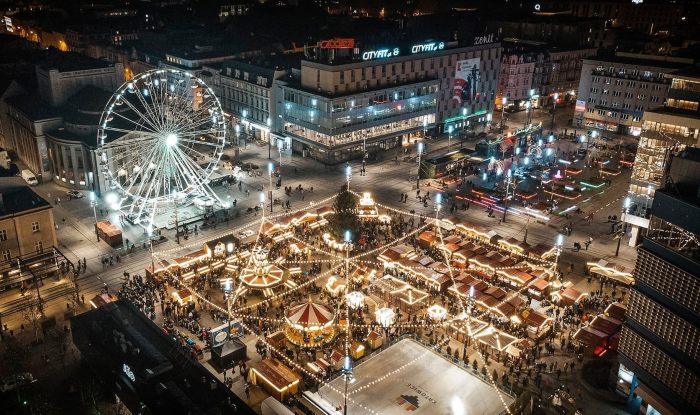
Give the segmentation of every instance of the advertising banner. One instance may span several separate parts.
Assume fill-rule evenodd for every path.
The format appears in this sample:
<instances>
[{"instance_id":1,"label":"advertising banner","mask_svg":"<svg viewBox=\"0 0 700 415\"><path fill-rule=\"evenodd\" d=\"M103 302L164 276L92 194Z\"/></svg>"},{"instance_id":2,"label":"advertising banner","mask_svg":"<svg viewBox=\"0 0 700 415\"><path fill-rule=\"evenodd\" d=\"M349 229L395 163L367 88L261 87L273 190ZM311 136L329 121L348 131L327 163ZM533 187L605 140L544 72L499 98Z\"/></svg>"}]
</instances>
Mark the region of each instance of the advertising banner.
<instances>
[{"instance_id":1,"label":"advertising banner","mask_svg":"<svg viewBox=\"0 0 700 415\"><path fill-rule=\"evenodd\" d=\"M456 62L455 77L453 91L453 99L459 104L470 104L476 99L478 88L478 84L480 81L480 58L473 58L471 59L461 60Z\"/></svg>"}]
</instances>

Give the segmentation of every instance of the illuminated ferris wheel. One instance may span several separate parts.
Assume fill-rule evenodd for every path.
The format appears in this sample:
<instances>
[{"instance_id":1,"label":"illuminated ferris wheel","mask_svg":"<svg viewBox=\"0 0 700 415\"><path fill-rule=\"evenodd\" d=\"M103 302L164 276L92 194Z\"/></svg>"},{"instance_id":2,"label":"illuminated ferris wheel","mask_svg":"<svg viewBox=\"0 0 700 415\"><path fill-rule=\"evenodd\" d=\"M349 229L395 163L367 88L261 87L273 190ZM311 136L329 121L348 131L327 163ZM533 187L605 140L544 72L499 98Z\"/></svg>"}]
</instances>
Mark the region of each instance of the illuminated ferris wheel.
<instances>
[{"instance_id":1,"label":"illuminated ferris wheel","mask_svg":"<svg viewBox=\"0 0 700 415\"><path fill-rule=\"evenodd\" d=\"M107 187L119 195L119 209L123 209L130 218L152 227L158 206L196 196L221 203L209 186L209 177L216 168L223 153L226 137L226 128L220 103L211 89L200 79L187 72L170 69L158 69L144 72L121 86L109 100L102 114L98 131L98 152Z\"/></svg>"}]
</instances>

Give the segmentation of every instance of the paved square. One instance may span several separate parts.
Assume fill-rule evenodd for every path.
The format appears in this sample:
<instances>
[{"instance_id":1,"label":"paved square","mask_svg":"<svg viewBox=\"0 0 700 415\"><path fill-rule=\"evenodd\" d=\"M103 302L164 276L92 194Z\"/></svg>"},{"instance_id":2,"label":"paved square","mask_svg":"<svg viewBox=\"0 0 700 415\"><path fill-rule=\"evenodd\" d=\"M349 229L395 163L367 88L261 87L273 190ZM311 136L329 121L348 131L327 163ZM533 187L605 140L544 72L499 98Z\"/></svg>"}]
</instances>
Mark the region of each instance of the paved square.
<instances>
[{"instance_id":1,"label":"paved square","mask_svg":"<svg viewBox=\"0 0 700 415\"><path fill-rule=\"evenodd\" d=\"M359 404L379 414L388 415L422 414L429 415L498 415L505 409L495 390L489 385L467 372L459 368L435 353L410 339L405 339L358 366L354 370L355 382L349 386L349 398L355 401L348 404L348 413L356 414L367 413ZM318 393L334 407L342 407L343 397L328 386L323 386ZM397 369L416 358L416 361L384 380L357 392L353 392L369 382ZM344 381L342 376L332 380L331 385L341 392L344 387ZM502 395L508 405L514 400L507 395Z\"/></svg>"}]
</instances>

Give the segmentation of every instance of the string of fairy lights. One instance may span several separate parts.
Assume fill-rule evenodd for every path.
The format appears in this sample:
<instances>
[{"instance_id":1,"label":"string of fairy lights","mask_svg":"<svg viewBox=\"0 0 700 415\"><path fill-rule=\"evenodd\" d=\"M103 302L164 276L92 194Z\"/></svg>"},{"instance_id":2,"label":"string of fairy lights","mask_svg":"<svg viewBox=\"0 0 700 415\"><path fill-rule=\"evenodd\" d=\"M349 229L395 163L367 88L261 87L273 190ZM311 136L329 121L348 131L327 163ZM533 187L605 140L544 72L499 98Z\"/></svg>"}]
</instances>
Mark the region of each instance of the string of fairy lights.
<instances>
[{"instance_id":1,"label":"string of fairy lights","mask_svg":"<svg viewBox=\"0 0 700 415\"><path fill-rule=\"evenodd\" d=\"M440 205L436 206L435 218L413 212L409 213L389 206L376 203L379 207L401 215L407 215L420 218L425 223L412 231L377 248L342 258L335 252L311 245L293 234L294 227L287 238L303 243L314 254L320 254L331 258L288 260L284 263L303 265L329 263L330 269L308 278L303 282L252 304L227 310L207 299L167 268L163 271L190 291L193 295L210 306L228 315L239 319L242 326L289 364L308 376L349 400L354 404L372 414L377 412L349 398L349 395L353 395L399 373L419 361L427 352L405 363L399 367L367 383L357 387L347 394L339 390L279 351L262 336L258 335L242 320L260 321L278 325L287 322L282 318L272 318L252 315L247 312L255 308L286 297L338 271L342 266L346 267L346 278L350 280L350 264L358 268L369 264L381 267L388 265L383 261L378 261L367 258L400 243L433 225L440 240L441 246L445 246L442 230L442 221L439 217ZM213 240L234 235L257 224L260 226L253 247L259 244L265 223L272 224L272 220L285 216L289 217L314 206L322 206L337 197L332 196L317 202L310 202L308 207L265 217L264 210L261 218L216 236ZM346 329L344 346L346 357L349 353L351 334L351 329L374 329L376 324L352 323L350 317L350 305L345 304L345 322L342 326ZM537 266L555 266L557 262L547 261L506 249L489 241L474 238L478 243L533 262L538 262ZM446 320L429 323L393 322L391 328L406 328L411 329L445 327ZM462 272L464 268L451 265L446 249L437 249L443 255L444 265L453 286L457 283L453 271ZM201 243L195 242L189 245L153 252L153 256L161 260L167 255L183 249L201 247ZM490 308L496 308L512 300L530 287L534 280L523 286ZM487 372L487 377L492 387L497 391L499 398L510 415L510 410L492 375ZM523 268L522 263L517 265L486 268L492 272ZM468 315L464 296L457 294L462 315ZM424 265L407 266L402 264L400 268L411 270L432 270ZM486 361L477 347L477 354L483 365ZM471 331L465 335L476 342L476 337ZM469 266L474 269L484 268L470 262ZM253 255L249 255L246 267L250 266ZM489 311L485 310L476 315L480 317ZM345 294L347 294L349 284L345 284ZM482 279L474 276L477 280L487 282ZM434 346L438 347L443 343L439 343ZM194 261L199 258L191 257ZM350 192L357 196L357 192Z\"/></svg>"}]
</instances>

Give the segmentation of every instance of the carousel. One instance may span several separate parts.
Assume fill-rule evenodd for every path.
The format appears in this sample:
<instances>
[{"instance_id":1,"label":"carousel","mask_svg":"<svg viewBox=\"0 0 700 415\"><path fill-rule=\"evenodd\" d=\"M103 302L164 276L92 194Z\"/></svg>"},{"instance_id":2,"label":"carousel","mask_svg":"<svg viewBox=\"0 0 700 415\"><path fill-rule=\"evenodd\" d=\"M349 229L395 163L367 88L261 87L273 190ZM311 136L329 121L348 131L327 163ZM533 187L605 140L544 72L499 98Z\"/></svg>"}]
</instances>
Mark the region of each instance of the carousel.
<instances>
[{"instance_id":1,"label":"carousel","mask_svg":"<svg viewBox=\"0 0 700 415\"><path fill-rule=\"evenodd\" d=\"M240 275L240 279L242 284L249 289L262 291L267 296L272 295L272 289L282 283L284 271L274 263L270 263L268 259L268 253L266 249L259 247L253 249L249 265L243 269Z\"/></svg>"},{"instance_id":2,"label":"carousel","mask_svg":"<svg viewBox=\"0 0 700 415\"><path fill-rule=\"evenodd\" d=\"M286 323L284 330L287 339L294 344L301 347L315 347L320 346L332 340L335 333L333 326L335 315L334 310L327 305L310 301L295 305L289 308L285 316Z\"/></svg>"}]
</instances>

